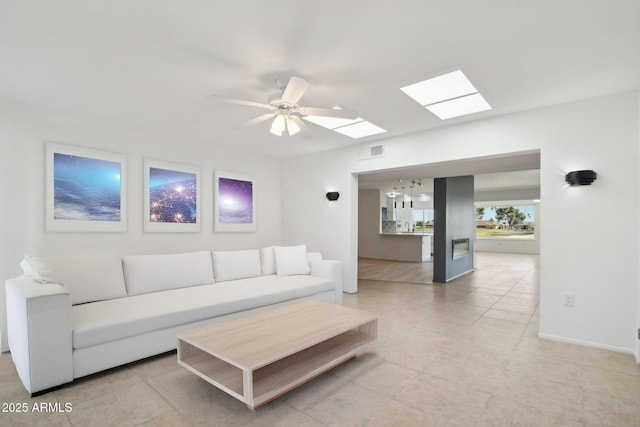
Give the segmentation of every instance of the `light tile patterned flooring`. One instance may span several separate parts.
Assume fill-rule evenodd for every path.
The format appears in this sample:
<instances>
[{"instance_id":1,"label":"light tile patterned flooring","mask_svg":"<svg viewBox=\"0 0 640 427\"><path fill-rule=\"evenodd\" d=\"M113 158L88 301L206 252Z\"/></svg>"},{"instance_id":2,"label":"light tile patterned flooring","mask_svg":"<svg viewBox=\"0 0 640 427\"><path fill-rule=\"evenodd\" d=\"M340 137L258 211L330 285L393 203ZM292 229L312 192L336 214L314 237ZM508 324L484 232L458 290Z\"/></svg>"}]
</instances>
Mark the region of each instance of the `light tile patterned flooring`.
<instances>
[{"instance_id":1,"label":"light tile patterned flooring","mask_svg":"<svg viewBox=\"0 0 640 427\"><path fill-rule=\"evenodd\" d=\"M537 256L476 253L476 272L444 285L430 284L430 264L395 263L361 260L360 292L344 296L344 304L379 313L379 343L372 349L252 413L244 405L176 365L174 352L95 375L34 399L30 398L19 381L9 354L0 356L0 402L4 404L25 402L32 409L34 403L49 402L70 403L73 411L66 413L0 413L1 426L305 426L640 426L640 369L631 355L537 339L538 261Z\"/></svg>"}]
</instances>

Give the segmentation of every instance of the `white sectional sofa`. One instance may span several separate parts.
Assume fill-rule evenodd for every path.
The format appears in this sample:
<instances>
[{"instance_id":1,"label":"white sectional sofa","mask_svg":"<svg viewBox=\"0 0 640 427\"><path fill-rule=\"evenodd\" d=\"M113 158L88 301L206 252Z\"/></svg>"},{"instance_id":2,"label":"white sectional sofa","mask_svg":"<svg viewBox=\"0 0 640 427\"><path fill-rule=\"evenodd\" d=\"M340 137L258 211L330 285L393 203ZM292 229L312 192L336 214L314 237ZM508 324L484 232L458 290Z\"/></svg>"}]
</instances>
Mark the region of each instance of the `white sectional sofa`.
<instances>
[{"instance_id":1,"label":"white sectional sofa","mask_svg":"<svg viewBox=\"0 0 640 427\"><path fill-rule=\"evenodd\" d=\"M292 247L273 247L254 250L123 256L79 256L42 259L26 257L22 264L24 275L6 281L8 340L12 358L26 390L34 395L84 376L177 348L176 333L189 328L210 324L276 306L309 299L340 303L342 298L342 270L339 261L323 260L319 253L309 253L303 245Z\"/></svg>"}]
</instances>

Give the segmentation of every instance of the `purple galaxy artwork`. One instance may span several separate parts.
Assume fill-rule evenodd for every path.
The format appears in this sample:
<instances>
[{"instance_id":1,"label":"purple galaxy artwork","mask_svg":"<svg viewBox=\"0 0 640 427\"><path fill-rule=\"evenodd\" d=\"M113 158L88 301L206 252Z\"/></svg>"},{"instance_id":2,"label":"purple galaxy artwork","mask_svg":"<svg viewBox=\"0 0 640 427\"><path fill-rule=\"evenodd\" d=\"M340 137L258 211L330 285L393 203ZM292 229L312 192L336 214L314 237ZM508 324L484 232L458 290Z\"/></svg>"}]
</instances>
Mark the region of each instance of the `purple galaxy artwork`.
<instances>
[{"instance_id":1,"label":"purple galaxy artwork","mask_svg":"<svg viewBox=\"0 0 640 427\"><path fill-rule=\"evenodd\" d=\"M219 178L218 183L218 195L219 201L218 206L219 222L226 224L249 224L253 223L253 185L252 181L246 181L227 178Z\"/></svg>"}]
</instances>

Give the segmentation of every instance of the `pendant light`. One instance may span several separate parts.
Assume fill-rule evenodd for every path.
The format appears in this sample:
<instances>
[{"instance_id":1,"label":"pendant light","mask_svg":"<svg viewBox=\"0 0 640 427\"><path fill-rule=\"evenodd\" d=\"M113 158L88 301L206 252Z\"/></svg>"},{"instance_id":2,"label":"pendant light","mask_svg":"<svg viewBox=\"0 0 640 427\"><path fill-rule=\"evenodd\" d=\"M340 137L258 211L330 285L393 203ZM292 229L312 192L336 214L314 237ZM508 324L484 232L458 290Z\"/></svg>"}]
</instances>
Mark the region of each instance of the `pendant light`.
<instances>
[{"instance_id":1,"label":"pendant light","mask_svg":"<svg viewBox=\"0 0 640 427\"><path fill-rule=\"evenodd\" d=\"M413 204L412 193L413 186L411 186L410 189L410 208L413 208Z\"/></svg>"},{"instance_id":2,"label":"pendant light","mask_svg":"<svg viewBox=\"0 0 640 427\"><path fill-rule=\"evenodd\" d=\"M404 210L405 206L405 195L404 193L405 187L402 187L402 207Z\"/></svg>"}]
</instances>

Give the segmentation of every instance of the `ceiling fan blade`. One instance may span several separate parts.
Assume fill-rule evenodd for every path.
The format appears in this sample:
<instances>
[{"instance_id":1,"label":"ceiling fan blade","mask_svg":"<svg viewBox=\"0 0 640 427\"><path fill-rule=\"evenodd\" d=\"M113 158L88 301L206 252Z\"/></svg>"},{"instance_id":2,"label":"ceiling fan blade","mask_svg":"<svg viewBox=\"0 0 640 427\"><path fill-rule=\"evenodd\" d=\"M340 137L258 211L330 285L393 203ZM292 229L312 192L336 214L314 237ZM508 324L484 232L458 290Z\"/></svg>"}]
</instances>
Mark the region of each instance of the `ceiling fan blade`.
<instances>
[{"instance_id":1,"label":"ceiling fan blade","mask_svg":"<svg viewBox=\"0 0 640 427\"><path fill-rule=\"evenodd\" d=\"M354 119L358 118L358 113L352 110L340 109L319 108L313 107L300 107L298 110L299 113L305 116L318 116L339 118L348 119Z\"/></svg>"},{"instance_id":2,"label":"ceiling fan blade","mask_svg":"<svg viewBox=\"0 0 640 427\"><path fill-rule=\"evenodd\" d=\"M272 109L272 106L269 104L243 100L224 96L216 95L210 95L211 98L218 100L222 102L230 103L255 107Z\"/></svg>"},{"instance_id":3,"label":"ceiling fan blade","mask_svg":"<svg viewBox=\"0 0 640 427\"><path fill-rule=\"evenodd\" d=\"M304 138L310 138L313 134L309 128L299 117L295 115L291 115L290 118L297 124L300 129L299 135Z\"/></svg>"},{"instance_id":4,"label":"ceiling fan blade","mask_svg":"<svg viewBox=\"0 0 640 427\"><path fill-rule=\"evenodd\" d=\"M303 79L296 77L291 77L285 89L284 90L281 98L284 103L292 105L295 105L305 93L308 87L308 83Z\"/></svg>"},{"instance_id":5,"label":"ceiling fan blade","mask_svg":"<svg viewBox=\"0 0 640 427\"><path fill-rule=\"evenodd\" d=\"M273 113L267 113L259 116L248 121L244 123L244 126L249 126L257 124L267 120L274 117L276 114L275 112Z\"/></svg>"}]
</instances>

